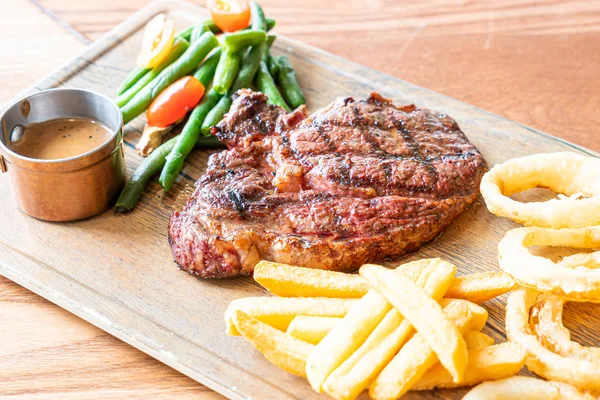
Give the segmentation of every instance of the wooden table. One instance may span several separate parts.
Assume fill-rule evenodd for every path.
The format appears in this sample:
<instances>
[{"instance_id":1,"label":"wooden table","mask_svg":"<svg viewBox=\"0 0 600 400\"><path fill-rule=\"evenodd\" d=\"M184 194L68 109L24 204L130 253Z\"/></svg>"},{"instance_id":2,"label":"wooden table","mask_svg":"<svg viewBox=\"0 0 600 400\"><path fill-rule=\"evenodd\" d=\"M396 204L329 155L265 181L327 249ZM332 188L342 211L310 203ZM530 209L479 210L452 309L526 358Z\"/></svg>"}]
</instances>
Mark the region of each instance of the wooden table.
<instances>
[{"instance_id":1,"label":"wooden table","mask_svg":"<svg viewBox=\"0 0 600 400\"><path fill-rule=\"evenodd\" d=\"M599 151L600 145L595 129L600 124L600 81L597 77L600 59L600 1L540 1L524 0L448 1L432 0L419 2L383 1L371 2L309 0L295 3L262 0L266 13L278 21L277 31L374 68L452 96L498 114ZM190 398L216 399L220 396L109 335L0 276L0 398L78 399L83 398ZM14 0L0 18L0 104L78 53L89 41L97 38L148 1L144 0L102 0Z\"/></svg>"}]
</instances>

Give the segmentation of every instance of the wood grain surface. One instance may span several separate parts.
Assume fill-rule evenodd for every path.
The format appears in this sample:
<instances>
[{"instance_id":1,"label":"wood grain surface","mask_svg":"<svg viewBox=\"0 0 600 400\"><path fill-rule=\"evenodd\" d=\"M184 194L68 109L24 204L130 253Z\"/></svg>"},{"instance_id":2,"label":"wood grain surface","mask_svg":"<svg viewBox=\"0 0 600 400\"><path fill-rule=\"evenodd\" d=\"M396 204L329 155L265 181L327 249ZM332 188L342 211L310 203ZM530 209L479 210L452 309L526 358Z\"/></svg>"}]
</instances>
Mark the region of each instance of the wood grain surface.
<instances>
[{"instance_id":1,"label":"wood grain surface","mask_svg":"<svg viewBox=\"0 0 600 400\"><path fill-rule=\"evenodd\" d=\"M600 124L600 80L597 76L600 63L600 0L428 0L420 1L396 0L310 0L296 1L262 0L266 14L278 20L277 32L405 80L439 92L516 121L596 150L600 150L600 140L589 140L597 137L594 128ZM147 0L39 0L41 4L91 39L95 39L149 1ZM198 4L204 4L204 0L194 0Z\"/></svg>"},{"instance_id":2,"label":"wood grain surface","mask_svg":"<svg viewBox=\"0 0 600 400\"><path fill-rule=\"evenodd\" d=\"M410 5L393 2L311 2L278 4L274 1L262 1L268 14L279 19L278 32L303 40L349 58L467 101L479 106L598 150L599 146L594 129L598 122L599 84L594 75L598 66L599 27L598 2L504 2L500 7L491 2L426 2ZM9 398L128 398L220 398L198 384L4 278L0 278L0 395ZM4 101L48 71L65 62L82 47L82 41L27 0L17 0L2 28L7 31L0 42L4 59L11 58L2 64L0 102ZM146 2L47 0L40 3L56 16L70 23L87 37L94 39ZM15 26L25 22L34 35L20 35ZM582 324L567 312L567 327ZM0 177L0 188L5 182Z\"/></svg>"},{"instance_id":3,"label":"wood grain surface","mask_svg":"<svg viewBox=\"0 0 600 400\"><path fill-rule=\"evenodd\" d=\"M0 77L0 106L26 88L49 73L58 68L82 51L87 43L84 37L76 37L57 22L44 13L38 6L27 0L17 0L12 2L10 7L3 7L0 16Z\"/></svg>"},{"instance_id":4,"label":"wood grain surface","mask_svg":"<svg viewBox=\"0 0 600 400\"><path fill-rule=\"evenodd\" d=\"M96 327L0 275L0 399L121 399L125 398L154 399L198 399L215 400L223 397ZM9 7L4 7L0 19L0 105L64 64L83 50L89 41L50 13L29 0L13 0ZM0 177L0 187L7 183Z\"/></svg>"}]
</instances>

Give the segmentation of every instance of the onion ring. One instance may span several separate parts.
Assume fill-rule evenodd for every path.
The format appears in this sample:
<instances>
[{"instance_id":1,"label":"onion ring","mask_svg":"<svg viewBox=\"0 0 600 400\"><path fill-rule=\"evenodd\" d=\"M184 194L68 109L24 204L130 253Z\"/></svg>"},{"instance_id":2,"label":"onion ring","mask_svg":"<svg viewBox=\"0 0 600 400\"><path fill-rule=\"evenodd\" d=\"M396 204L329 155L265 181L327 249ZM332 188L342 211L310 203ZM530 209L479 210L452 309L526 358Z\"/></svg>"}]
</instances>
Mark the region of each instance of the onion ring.
<instances>
[{"instance_id":1,"label":"onion ring","mask_svg":"<svg viewBox=\"0 0 600 400\"><path fill-rule=\"evenodd\" d=\"M564 327L562 320L563 307L566 300L565 298L551 293L544 293L538 296L538 302L532 307L530 325L532 330L538 337L545 347L556 353L566 357L570 357L592 361L600 360L600 348L583 346L580 344L571 340L569 330Z\"/></svg>"},{"instance_id":2,"label":"onion ring","mask_svg":"<svg viewBox=\"0 0 600 400\"><path fill-rule=\"evenodd\" d=\"M524 225L554 228L578 228L600 224L600 159L568 152L539 154L513 159L495 166L483 176L480 189L489 211L496 215L506 217ZM535 187L548 188L565 196L543 202L520 203L506 196Z\"/></svg>"},{"instance_id":3,"label":"onion ring","mask_svg":"<svg viewBox=\"0 0 600 400\"><path fill-rule=\"evenodd\" d=\"M570 268L575 268L583 266L589 268L600 268L600 252L599 251L591 253L582 253L569 256L565 257L557 264L563 267Z\"/></svg>"},{"instance_id":4,"label":"onion ring","mask_svg":"<svg viewBox=\"0 0 600 400\"><path fill-rule=\"evenodd\" d=\"M520 344L527 352L526 366L532 371L546 379L569 383L587 390L600 390L600 360L588 360L562 356L546 348L532 331L529 322L531 309L538 299L540 292L527 288L520 288L510 294L507 301L506 310L506 332L508 340Z\"/></svg>"},{"instance_id":5,"label":"onion ring","mask_svg":"<svg viewBox=\"0 0 600 400\"><path fill-rule=\"evenodd\" d=\"M484 382L470 390L461 400L546 400L550 399L555 400L590 400L597 399L597 397L582 391L572 385L559 382L546 381L530 377L514 376L509 378L493 381Z\"/></svg>"},{"instance_id":6,"label":"onion ring","mask_svg":"<svg viewBox=\"0 0 600 400\"><path fill-rule=\"evenodd\" d=\"M505 237L499 242L498 253L500 267L521 285L533 287L541 291L550 291L564 296L573 301L583 301L600 302L600 256L599 252L587 254L578 254L564 258L561 262L555 263L549 259L531 254L526 247L533 246L567 246L579 248L592 248L600 246L600 226L575 229L563 229L559 230L533 227L514 229L506 233Z\"/></svg>"}]
</instances>

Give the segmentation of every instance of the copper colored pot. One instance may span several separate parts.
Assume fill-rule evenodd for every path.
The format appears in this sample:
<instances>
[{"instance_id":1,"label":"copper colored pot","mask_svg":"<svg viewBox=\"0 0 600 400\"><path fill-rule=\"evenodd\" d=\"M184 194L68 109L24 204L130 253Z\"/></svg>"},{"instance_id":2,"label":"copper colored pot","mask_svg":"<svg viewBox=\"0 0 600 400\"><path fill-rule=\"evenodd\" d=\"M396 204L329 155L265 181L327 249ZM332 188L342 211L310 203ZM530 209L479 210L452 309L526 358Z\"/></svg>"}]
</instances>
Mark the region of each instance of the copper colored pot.
<instances>
[{"instance_id":1,"label":"copper colored pot","mask_svg":"<svg viewBox=\"0 0 600 400\"><path fill-rule=\"evenodd\" d=\"M0 172L6 172L10 179L11 189L17 206L26 213L36 218L51 221L68 221L82 219L99 213L107 209L123 187L125 176L124 156L122 147L123 127L122 115L119 108L113 101L102 95L91 91L76 89L53 89L40 92L19 100L8 108L0 118ZM111 130L112 134L108 140L98 147L86 153L68 158L53 160L44 160L28 158L14 152L8 148L15 127L61 118L90 118L100 122Z\"/></svg>"}]
</instances>

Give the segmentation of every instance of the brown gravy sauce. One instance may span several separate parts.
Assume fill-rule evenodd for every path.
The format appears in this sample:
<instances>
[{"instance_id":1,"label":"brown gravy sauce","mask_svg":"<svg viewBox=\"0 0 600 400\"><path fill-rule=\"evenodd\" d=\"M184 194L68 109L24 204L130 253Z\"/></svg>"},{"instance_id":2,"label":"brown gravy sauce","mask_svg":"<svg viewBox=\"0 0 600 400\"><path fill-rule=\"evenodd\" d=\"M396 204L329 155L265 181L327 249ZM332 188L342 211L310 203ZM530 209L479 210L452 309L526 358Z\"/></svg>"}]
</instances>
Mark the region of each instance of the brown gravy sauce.
<instances>
[{"instance_id":1,"label":"brown gravy sauce","mask_svg":"<svg viewBox=\"0 0 600 400\"><path fill-rule=\"evenodd\" d=\"M29 158L49 160L68 158L80 155L97 148L108 140L111 135L110 130L95 120L84 118L62 118L26 126L23 136L17 142L12 142L10 146L12 150L21 155Z\"/></svg>"}]
</instances>

